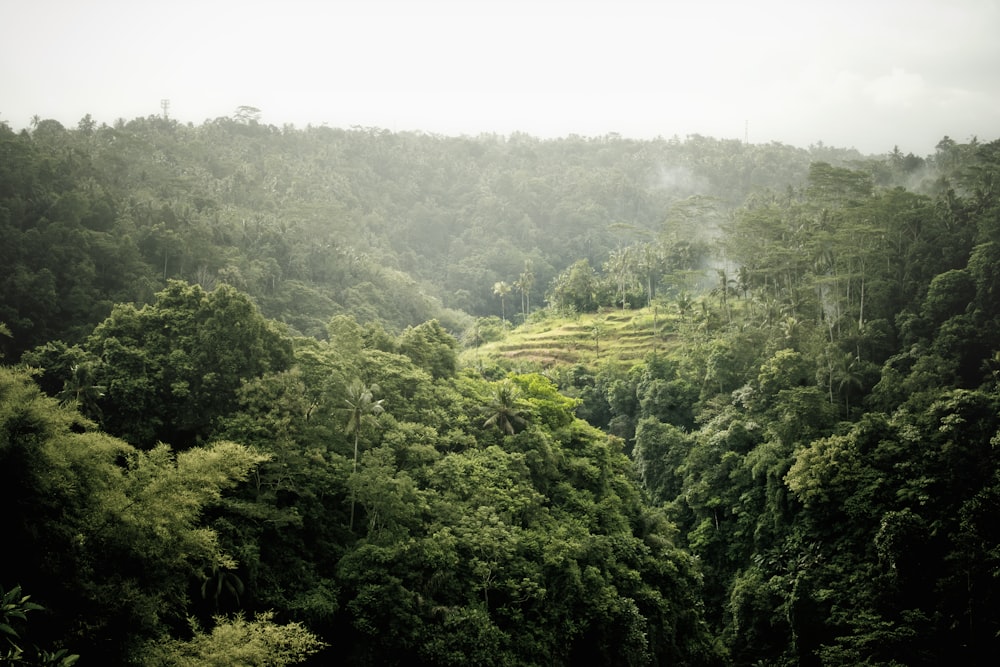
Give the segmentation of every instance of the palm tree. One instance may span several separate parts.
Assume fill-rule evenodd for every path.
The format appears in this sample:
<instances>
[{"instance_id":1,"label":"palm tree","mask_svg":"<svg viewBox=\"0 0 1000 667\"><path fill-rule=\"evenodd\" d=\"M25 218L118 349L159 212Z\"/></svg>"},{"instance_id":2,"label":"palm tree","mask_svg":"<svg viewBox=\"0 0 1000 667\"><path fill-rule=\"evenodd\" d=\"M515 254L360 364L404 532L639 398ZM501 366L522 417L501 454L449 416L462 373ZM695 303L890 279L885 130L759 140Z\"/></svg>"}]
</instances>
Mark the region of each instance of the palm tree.
<instances>
[{"instance_id":1,"label":"palm tree","mask_svg":"<svg viewBox=\"0 0 1000 667\"><path fill-rule=\"evenodd\" d=\"M622 306L623 314L628 304L627 299L628 290L635 285L635 281L633 249L629 247L620 247L610 253L609 258L605 264L605 270L614 277L619 301Z\"/></svg>"},{"instance_id":2,"label":"palm tree","mask_svg":"<svg viewBox=\"0 0 1000 667\"><path fill-rule=\"evenodd\" d=\"M797 350L799 337L801 330L801 322L793 316L789 315L784 318L780 325L782 334L784 339L791 349Z\"/></svg>"},{"instance_id":3,"label":"palm tree","mask_svg":"<svg viewBox=\"0 0 1000 667\"><path fill-rule=\"evenodd\" d=\"M513 282L512 289L520 294L521 299L521 314L522 316L521 321L526 323L525 298L525 288L522 280L519 278Z\"/></svg>"},{"instance_id":4,"label":"palm tree","mask_svg":"<svg viewBox=\"0 0 1000 667\"><path fill-rule=\"evenodd\" d=\"M725 268L716 269L719 282L714 292L720 295L721 306L727 317L727 321L732 321L731 312L729 306L728 297L733 288L736 283L729 275Z\"/></svg>"},{"instance_id":5,"label":"palm tree","mask_svg":"<svg viewBox=\"0 0 1000 667\"><path fill-rule=\"evenodd\" d=\"M483 426L495 426L504 433L512 436L516 431L516 427L526 425L526 419L523 413L523 404L520 398L520 390L511 380L506 379L493 385L493 394L488 405L481 410L488 416L484 422Z\"/></svg>"},{"instance_id":6,"label":"palm tree","mask_svg":"<svg viewBox=\"0 0 1000 667\"><path fill-rule=\"evenodd\" d=\"M844 352L834 357L831 369L831 385L836 382L839 391L844 394L846 416L850 417L850 393L851 387L861 388L863 383L862 369L858 359L851 352Z\"/></svg>"},{"instance_id":7,"label":"palm tree","mask_svg":"<svg viewBox=\"0 0 1000 667\"><path fill-rule=\"evenodd\" d=\"M222 567L217 563L212 565L210 574L202 575L201 597L206 600L211 599L214 611L219 611L220 600L225 593L232 597L237 607L240 605L240 597L245 591L245 584L236 573Z\"/></svg>"},{"instance_id":8,"label":"palm tree","mask_svg":"<svg viewBox=\"0 0 1000 667\"><path fill-rule=\"evenodd\" d=\"M359 436L362 429L366 426L375 424L378 416L384 412L383 399L374 400L374 394L380 390L377 384L365 385L361 380L354 380L347 388L346 406L344 410L348 416L348 420L345 431L348 435L354 434L354 442L353 473L357 472L359 444ZM350 522L350 528L352 531L355 511L355 495L352 490Z\"/></svg>"},{"instance_id":9,"label":"palm tree","mask_svg":"<svg viewBox=\"0 0 1000 667\"><path fill-rule=\"evenodd\" d=\"M511 291L511 286L504 281L497 281L493 287L493 294L501 299L502 317L504 324L506 327L505 308L505 298Z\"/></svg>"},{"instance_id":10,"label":"palm tree","mask_svg":"<svg viewBox=\"0 0 1000 667\"><path fill-rule=\"evenodd\" d=\"M519 277L519 288L524 299L524 315L525 321L530 311L530 291L533 286L535 278L531 268L530 260L525 262L525 266L524 270Z\"/></svg>"},{"instance_id":11,"label":"palm tree","mask_svg":"<svg viewBox=\"0 0 1000 667\"><path fill-rule=\"evenodd\" d=\"M96 370L93 363L86 362L78 364L73 364L70 368L71 375L64 383L63 389L56 395L61 404L71 406L84 413L100 421L102 417L99 405L99 400L104 397L106 387L95 383Z\"/></svg>"},{"instance_id":12,"label":"palm tree","mask_svg":"<svg viewBox=\"0 0 1000 667\"><path fill-rule=\"evenodd\" d=\"M676 302L676 309L682 320L686 318L691 312L694 306L694 302L691 296L688 292L684 291L678 295Z\"/></svg>"},{"instance_id":13,"label":"palm tree","mask_svg":"<svg viewBox=\"0 0 1000 667\"><path fill-rule=\"evenodd\" d=\"M645 287L647 299L647 307L652 306L653 299L655 295L655 284L657 275L660 270L664 260L662 250L658 244L648 243L644 243L640 248L639 263L638 267L644 276L646 281Z\"/></svg>"},{"instance_id":14,"label":"palm tree","mask_svg":"<svg viewBox=\"0 0 1000 667\"><path fill-rule=\"evenodd\" d=\"M742 265L737 269L736 286L736 290L743 295L743 299L746 301L752 285L753 277L751 269L747 265Z\"/></svg>"}]
</instances>

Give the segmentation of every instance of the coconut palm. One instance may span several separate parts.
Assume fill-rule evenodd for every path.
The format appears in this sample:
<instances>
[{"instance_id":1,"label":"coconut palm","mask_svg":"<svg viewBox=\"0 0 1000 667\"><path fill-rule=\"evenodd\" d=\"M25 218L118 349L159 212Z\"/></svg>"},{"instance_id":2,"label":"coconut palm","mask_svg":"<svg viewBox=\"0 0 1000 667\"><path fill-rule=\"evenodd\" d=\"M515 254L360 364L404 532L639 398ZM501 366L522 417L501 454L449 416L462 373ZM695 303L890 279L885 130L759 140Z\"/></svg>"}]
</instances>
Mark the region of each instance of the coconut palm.
<instances>
[{"instance_id":1,"label":"coconut palm","mask_svg":"<svg viewBox=\"0 0 1000 667\"><path fill-rule=\"evenodd\" d=\"M731 322L732 318L728 298L729 294L733 291L736 281L730 277L725 268L715 269L718 277L717 287L712 292L720 296L720 302L723 312L726 314L727 320Z\"/></svg>"},{"instance_id":2,"label":"coconut palm","mask_svg":"<svg viewBox=\"0 0 1000 667\"><path fill-rule=\"evenodd\" d=\"M605 264L605 270L614 278L619 302L621 303L623 314L628 305L627 299L628 293L636 284L634 251L632 247L620 247L610 253L609 258Z\"/></svg>"},{"instance_id":3,"label":"coconut palm","mask_svg":"<svg viewBox=\"0 0 1000 667\"><path fill-rule=\"evenodd\" d=\"M73 364L70 368L70 377L65 380L63 389L56 395L61 404L71 406L96 419L101 420L99 400L104 397L106 388L102 385L96 384L95 379L97 372L94 364L87 362Z\"/></svg>"},{"instance_id":4,"label":"coconut palm","mask_svg":"<svg viewBox=\"0 0 1000 667\"><path fill-rule=\"evenodd\" d=\"M526 424L523 403L520 398L520 390L511 380L506 379L493 385L493 393L487 406L482 409L487 418L484 422L483 426L495 426L507 435L512 435L516 432L516 428Z\"/></svg>"},{"instance_id":5,"label":"coconut palm","mask_svg":"<svg viewBox=\"0 0 1000 667\"><path fill-rule=\"evenodd\" d=\"M366 426L374 426L378 416L384 412L383 399L374 400L374 396L380 389L377 384L367 385L359 380L354 380L347 388L346 407L342 409L348 414L348 421L344 431L349 435L354 434L353 473L357 472L360 432ZM352 531L355 511L355 496L352 490L350 522L350 528Z\"/></svg>"},{"instance_id":6,"label":"coconut palm","mask_svg":"<svg viewBox=\"0 0 1000 667\"><path fill-rule=\"evenodd\" d=\"M843 393L845 404L845 414L849 416L851 407L850 400L851 387L861 388L863 383L862 365L855 355L849 352L844 352L833 356L833 362L831 366L831 384L836 383L839 392Z\"/></svg>"},{"instance_id":7,"label":"coconut palm","mask_svg":"<svg viewBox=\"0 0 1000 667\"><path fill-rule=\"evenodd\" d=\"M651 307L655 294L655 290L656 280L664 262L664 258L662 248L659 244L649 243L644 243L639 247L638 268L646 282L645 288L647 300L647 307Z\"/></svg>"},{"instance_id":8,"label":"coconut palm","mask_svg":"<svg viewBox=\"0 0 1000 667\"><path fill-rule=\"evenodd\" d=\"M520 274L518 282L518 289L521 293L523 298L523 313L525 322L530 311L530 291L534 284L535 276L531 269L531 265L530 261L526 261L524 271Z\"/></svg>"},{"instance_id":9,"label":"coconut palm","mask_svg":"<svg viewBox=\"0 0 1000 667\"><path fill-rule=\"evenodd\" d=\"M501 299L502 319L506 327L505 308L505 298L511 291L511 286L504 281L497 281L493 287L493 294Z\"/></svg>"}]
</instances>

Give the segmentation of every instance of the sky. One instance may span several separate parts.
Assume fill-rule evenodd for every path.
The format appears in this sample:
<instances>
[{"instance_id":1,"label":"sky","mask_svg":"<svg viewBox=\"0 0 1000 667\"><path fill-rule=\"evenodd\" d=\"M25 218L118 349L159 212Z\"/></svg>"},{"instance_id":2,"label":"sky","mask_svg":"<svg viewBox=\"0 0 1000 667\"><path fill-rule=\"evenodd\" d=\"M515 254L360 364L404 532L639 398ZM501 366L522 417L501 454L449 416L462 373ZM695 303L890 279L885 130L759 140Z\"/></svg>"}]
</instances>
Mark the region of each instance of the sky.
<instances>
[{"instance_id":1,"label":"sky","mask_svg":"<svg viewBox=\"0 0 1000 667\"><path fill-rule=\"evenodd\" d=\"M636 138L703 136L805 146L821 143L879 155L898 148L925 157L946 134L958 142L1000 139L1000 0L743 0L408 0L0 0L0 120L19 130L35 117L56 119L71 128L88 113L99 123L164 113L161 100L169 100L168 115L188 124L231 115L242 105L259 108L261 123L370 127L448 135L522 132L540 137L621 135Z\"/></svg>"}]
</instances>

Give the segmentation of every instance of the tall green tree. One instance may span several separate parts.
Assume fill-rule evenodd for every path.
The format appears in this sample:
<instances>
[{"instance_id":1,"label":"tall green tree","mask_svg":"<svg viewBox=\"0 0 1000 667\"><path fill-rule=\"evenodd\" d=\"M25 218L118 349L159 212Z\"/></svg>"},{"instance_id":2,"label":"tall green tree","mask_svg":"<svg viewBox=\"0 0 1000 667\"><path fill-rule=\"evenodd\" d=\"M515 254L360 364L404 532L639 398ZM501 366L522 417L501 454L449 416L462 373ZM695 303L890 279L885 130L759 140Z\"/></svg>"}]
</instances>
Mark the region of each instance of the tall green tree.
<instances>
[{"instance_id":1,"label":"tall green tree","mask_svg":"<svg viewBox=\"0 0 1000 667\"><path fill-rule=\"evenodd\" d=\"M511 286L504 281L497 281L493 287L493 294L499 298L501 302L502 318L506 326L505 307L505 300L511 290Z\"/></svg>"},{"instance_id":2,"label":"tall green tree","mask_svg":"<svg viewBox=\"0 0 1000 667\"><path fill-rule=\"evenodd\" d=\"M100 324L89 338L84 348L100 360L92 380L104 389L104 395L97 400L107 430L137 445L150 448L158 441L171 442L182 448L207 439L220 418L237 408L237 391L243 382L268 372L288 369L292 358L291 342L274 323L265 319L246 295L224 285L212 292L174 281L149 305L138 309L130 305L118 305L107 320Z\"/></svg>"},{"instance_id":3,"label":"tall green tree","mask_svg":"<svg viewBox=\"0 0 1000 667\"><path fill-rule=\"evenodd\" d=\"M378 384L368 385L359 380L355 380L348 385L344 411L347 415L347 422L345 426L345 432L349 435L353 435L353 474L357 475L360 433L364 429L375 425L379 416L385 411L383 404L384 399L374 399L374 395L380 391ZM356 499L354 493L352 493L349 529L353 531Z\"/></svg>"},{"instance_id":4,"label":"tall green tree","mask_svg":"<svg viewBox=\"0 0 1000 667\"><path fill-rule=\"evenodd\" d=\"M617 302L621 304L623 313L628 303L628 296L630 289L634 287L636 280L634 250L632 246L625 246L617 249L611 253L605 265L605 269L613 279L616 287Z\"/></svg>"},{"instance_id":5,"label":"tall green tree","mask_svg":"<svg viewBox=\"0 0 1000 667\"><path fill-rule=\"evenodd\" d=\"M444 378L453 376L457 369L457 340L443 328L437 320L432 320L413 327L408 327L397 339L399 351L410 358L415 364L428 372L435 378Z\"/></svg>"},{"instance_id":6,"label":"tall green tree","mask_svg":"<svg viewBox=\"0 0 1000 667\"><path fill-rule=\"evenodd\" d=\"M517 288L524 300L522 312L524 321L526 321L528 316L531 312L530 295L535 282L535 275L530 261L527 261L518 279Z\"/></svg>"},{"instance_id":7,"label":"tall green tree","mask_svg":"<svg viewBox=\"0 0 1000 667\"><path fill-rule=\"evenodd\" d=\"M597 277L588 260L582 259L575 262L558 276L554 282L548 297L551 304L557 308L566 308L575 310L579 312L591 312L597 309L598 304L597 295Z\"/></svg>"}]
</instances>

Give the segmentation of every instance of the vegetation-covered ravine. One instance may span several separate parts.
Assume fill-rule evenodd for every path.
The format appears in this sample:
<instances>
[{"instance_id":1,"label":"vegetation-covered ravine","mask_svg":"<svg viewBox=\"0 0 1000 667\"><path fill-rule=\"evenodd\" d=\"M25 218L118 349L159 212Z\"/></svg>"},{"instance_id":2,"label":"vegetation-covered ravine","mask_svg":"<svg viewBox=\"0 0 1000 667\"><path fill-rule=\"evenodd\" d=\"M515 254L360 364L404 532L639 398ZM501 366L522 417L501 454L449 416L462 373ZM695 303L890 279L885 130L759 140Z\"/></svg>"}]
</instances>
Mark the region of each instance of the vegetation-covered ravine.
<instances>
[{"instance_id":1,"label":"vegetation-covered ravine","mask_svg":"<svg viewBox=\"0 0 1000 667\"><path fill-rule=\"evenodd\" d=\"M823 146L752 145L697 136L640 141L613 136L543 140L524 135L457 138L371 129L275 128L241 116L188 125L155 116L99 126L87 116L74 129L46 119L19 133L0 123L0 498L6 510L0 571L0 663L61 665L887 665L992 664L1000 632L1000 143L940 141L934 155L865 155Z\"/></svg>"}]
</instances>

